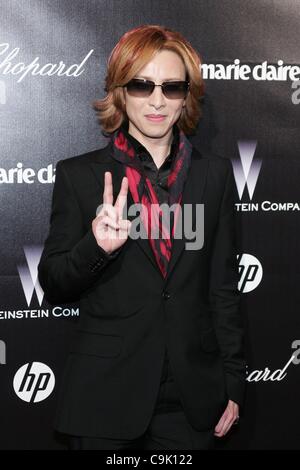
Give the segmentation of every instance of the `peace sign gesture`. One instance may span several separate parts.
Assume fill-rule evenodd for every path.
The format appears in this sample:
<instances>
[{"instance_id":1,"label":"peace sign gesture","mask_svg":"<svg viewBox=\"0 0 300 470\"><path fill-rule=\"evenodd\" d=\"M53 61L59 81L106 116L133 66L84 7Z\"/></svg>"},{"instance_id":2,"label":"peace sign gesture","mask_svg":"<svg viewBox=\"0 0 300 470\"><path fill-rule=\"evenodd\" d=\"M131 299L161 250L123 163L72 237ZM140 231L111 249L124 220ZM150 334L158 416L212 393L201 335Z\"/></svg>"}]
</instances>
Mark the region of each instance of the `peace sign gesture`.
<instances>
[{"instance_id":1,"label":"peace sign gesture","mask_svg":"<svg viewBox=\"0 0 300 470\"><path fill-rule=\"evenodd\" d=\"M113 204L113 193L112 176L111 172L105 172L103 199L103 204L99 213L92 222L92 230L98 244L102 248L109 254L116 250L124 244L128 237L131 225L131 221L122 219L123 210L127 200L128 186L128 178L123 176L121 187L114 206Z\"/></svg>"}]
</instances>

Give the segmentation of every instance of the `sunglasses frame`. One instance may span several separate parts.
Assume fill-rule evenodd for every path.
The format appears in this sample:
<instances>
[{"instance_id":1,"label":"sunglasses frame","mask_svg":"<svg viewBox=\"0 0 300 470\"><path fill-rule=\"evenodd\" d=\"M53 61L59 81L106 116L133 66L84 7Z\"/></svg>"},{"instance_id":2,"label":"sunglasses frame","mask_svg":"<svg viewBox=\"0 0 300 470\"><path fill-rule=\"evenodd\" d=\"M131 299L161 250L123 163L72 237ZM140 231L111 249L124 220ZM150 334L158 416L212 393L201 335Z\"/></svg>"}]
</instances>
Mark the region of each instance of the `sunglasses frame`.
<instances>
[{"instance_id":1,"label":"sunglasses frame","mask_svg":"<svg viewBox=\"0 0 300 470\"><path fill-rule=\"evenodd\" d=\"M186 80L181 80L168 81L164 82L161 84L155 84L155 82L147 79L139 78L132 78L127 84L123 85L116 85L116 87L120 87L127 88L128 84L132 82L136 82L143 83L149 85L151 85L152 89L151 91L149 87L150 93L140 97L149 97L153 93L154 89L156 86L160 86L165 97L169 99L182 99L186 97L189 90L190 81ZM173 84L175 83L178 84L178 83L183 84L183 83L187 85L186 91L184 96L177 98L171 98L167 96L166 91L166 85ZM133 95L130 96L134 96L138 97L139 96ZM126 91L130 94L128 90Z\"/></svg>"}]
</instances>

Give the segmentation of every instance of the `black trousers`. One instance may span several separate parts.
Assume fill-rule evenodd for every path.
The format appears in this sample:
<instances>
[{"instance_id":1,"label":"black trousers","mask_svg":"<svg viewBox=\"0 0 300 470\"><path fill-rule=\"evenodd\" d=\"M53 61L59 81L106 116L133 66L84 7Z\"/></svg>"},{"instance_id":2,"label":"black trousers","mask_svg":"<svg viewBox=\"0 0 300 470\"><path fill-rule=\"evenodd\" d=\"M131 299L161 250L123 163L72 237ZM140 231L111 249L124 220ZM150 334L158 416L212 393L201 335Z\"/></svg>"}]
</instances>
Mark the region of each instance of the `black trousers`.
<instances>
[{"instance_id":1,"label":"black trousers","mask_svg":"<svg viewBox=\"0 0 300 470\"><path fill-rule=\"evenodd\" d=\"M69 436L69 450L116 450L129 449L152 450L206 450L214 448L214 429L203 432L199 432L192 427L187 420L181 404L177 388L174 382L169 360L166 353L162 374L160 386L154 413L148 426L144 434L138 438L133 440L119 439L86 437L82 436Z\"/></svg>"}]
</instances>

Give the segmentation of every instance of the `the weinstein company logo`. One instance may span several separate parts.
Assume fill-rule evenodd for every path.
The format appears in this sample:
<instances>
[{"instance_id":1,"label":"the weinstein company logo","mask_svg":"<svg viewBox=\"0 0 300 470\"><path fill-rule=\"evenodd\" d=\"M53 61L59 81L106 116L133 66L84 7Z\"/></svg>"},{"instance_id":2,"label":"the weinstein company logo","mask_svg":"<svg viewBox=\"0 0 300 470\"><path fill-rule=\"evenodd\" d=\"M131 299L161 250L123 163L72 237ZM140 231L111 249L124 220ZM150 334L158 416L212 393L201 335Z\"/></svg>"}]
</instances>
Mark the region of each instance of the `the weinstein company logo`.
<instances>
[{"instance_id":1,"label":"the weinstein company logo","mask_svg":"<svg viewBox=\"0 0 300 470\"><path fill-rule=\"evenodd\" d=\"M239 274L239 281L238 288L242 293L246 293L251 291L255 289L260 283L262 279L263 273L262 265L257 258L252 255L248 254L242 254L238 256Z\"/></svg>"},{"instance_id":2,"label":"the weinstein company logo","mask_svg":"<svg viewBox=\"0 0 300 470\"><path fill-rule=\"evenodd\" d=\"M255 150L257 145L257 141L239 141L238 145L240 157L240 161L236 159L232 161L234 174L238 192L240 200L242 198L245 187L247 187L250 200L252 199L262 164L261 160L256 158L254 161Z\"/></svg>"},{"instance_id":3,"label":"the weinstein company logo","mask_svg":"<svg viewBox=\"0 0 300 470\"><path fill-rule=\"evenodd\" d=\"M41 256L43 250L43 246L25 246L24 251L27 264L25 265L18 265L18 270L26 300L28 306L30 305L34 290L35 291L38 299L39 305L41 306L43 299L44 294L38 280L38 266Z\"/></svg>"},{"instance_id":4,"label":"the weinstein company logo","mask_svg":"<svg viewBox=\"0 0 300 470\"><path fill-rule=\"evenodd\" d=\"M36 362L28 363L19 368L14 377L13 385L16 395L22 400L31 403L39 402L45 400L53 391L55 384L55 379L53 371L44 363Z\"/></svg>"},{"instance_id":5,"label":"the weinstein company logo","mask_svg":"<svg viewBox=\"0 0 300 470\"><path fill-rule=\"evenodd\" d=\"M2 365L6 364L6 343L2 340L0 340L0 365Z\"/></svg>"},{"instance_id":6,"label":"the weinstein company logo","mask_svg":"<svg viewBox=\"0 0 300 470\"><path fill-rule=\"evenodd\" d=\"M236 210L240 212L249 211L257 212L261 210L265 212L288 211L300 211L300 206L298 202L274 202L267 200L260 202L252 202L259 175L261 170L262 160L255 155L257 145L257 141L246 140L244 141L238 141L239 159L232 159L233 172L239 197L240 200L248 198L251 202L240 202L235 204ZM246 187L248 191L244 191Z\"/></svg>"},{"instance_id":7,"label":"the weinstein company logo","mask_svg":"<svg viewBox=\"0 0 300 470\"><path fill-rule=\"evenodd\" d=\"M38 266L43 250L43 246L37 245L32 246L25 246L24 249L26 263L17 266L21 283L28 307L33 303L33 295L35 291L40 308L44 298L44 293L38 281ZM79 317L79 307L71 308L57 305L52 308L41 308L34 309L30 308L26 309L0 310L0 320L37 319L49 318L51 316L55 318L72 317Z\"/></svg>"}]
</instances>

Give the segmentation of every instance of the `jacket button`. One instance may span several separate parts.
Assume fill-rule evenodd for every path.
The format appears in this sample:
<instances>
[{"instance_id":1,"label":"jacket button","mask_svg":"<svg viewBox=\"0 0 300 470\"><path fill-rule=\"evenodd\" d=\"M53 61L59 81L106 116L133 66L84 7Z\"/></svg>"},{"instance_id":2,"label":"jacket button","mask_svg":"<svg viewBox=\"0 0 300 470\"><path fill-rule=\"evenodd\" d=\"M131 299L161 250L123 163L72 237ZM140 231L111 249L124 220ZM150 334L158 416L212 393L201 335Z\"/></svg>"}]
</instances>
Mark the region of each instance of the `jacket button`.
<instances>
[{"instance_id":1,"label":"jacket button","mask_svg":"<svg viewBox=\"0 0 300 470\"><path fill-rule=\"evenodd\" d=\"M100 267L103 263L105 261L101 258L100 260L99 258L95 264L96 267Z\"/></svg>"},{"instance_id":2,"label":"jacket button","mask_svg":"<svg viewBox=\"0 0 300 470\"><path fill-rule=\"evenodd\" d=\"M163 294L163 298L166 300L170 298L171 296L171 295L168 291L164 291Z\"/></svg>"}]
</instances>

